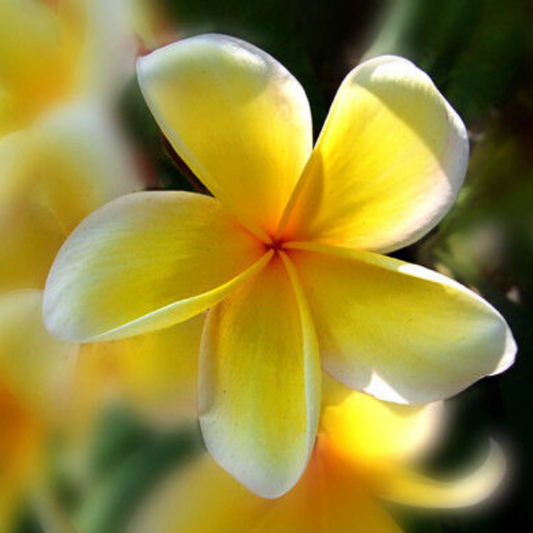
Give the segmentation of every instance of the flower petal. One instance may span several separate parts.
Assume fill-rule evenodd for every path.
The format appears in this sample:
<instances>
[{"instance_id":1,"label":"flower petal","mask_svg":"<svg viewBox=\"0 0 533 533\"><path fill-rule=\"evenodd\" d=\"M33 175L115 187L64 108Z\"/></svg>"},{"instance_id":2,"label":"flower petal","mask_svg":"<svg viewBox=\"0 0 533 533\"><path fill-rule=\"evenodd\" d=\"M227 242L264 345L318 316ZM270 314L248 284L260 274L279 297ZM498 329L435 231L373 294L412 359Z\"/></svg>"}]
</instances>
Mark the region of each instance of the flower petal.
<instances>
[{"instance_id":1,"label":"flower petal","mask_svg":"<svg viewBox=\"0 0 533 533\"><path fill-rule=\"evenodd\" d=\"M42 288L53 260L65 238L83 218L112 199L141 187L141 182L121 137L102 108L90 105L67 106L42 118L29 130L7 135L0 140L0 169L2 177L0 185L0 269L2 273L0 287L4 290L24 288Z\"/></svg>"},{"instance_id":2,"label":"flower petal","mask_svg":"<svg viewBox=\"0 0 533 533\"><path fill-rule=\"evenodd\" d=\"M298 480L305 468L315 440L320 403L320 365L313 328L300 290L291 288L291 282L280 258L276 256L268 266L252 281L245 285L209 313L202 341L199 376L199 399L200 421L207 448L218 463L253 492L264 497L277 497L289 490Z\"/></svg>"},{"instance_id":3,"label":"flower petal","mask_svg":"<svg viewBox=\"0 0 533 533\"><path fill-rule=\"evenodd\" d=\"M312 144L312 126L309 106L304 90L293 76L271 56L250 44L228 36L209 34L183 40L155 51L138 62L138 78L146 100L161 128L180 156L217 198L241 218L253 232L265 238L264 232L273 235L290 195L311 152Z\"/></svg>"},{"instance_id":4,"label":"flower petal","mask_svg":"<svg viewBox=\"0 0 533 533\"><path fill-rule=\"evenodd\" d=\"M320 345L323 366L328 373L349 387L366 392L385 400L403 403L426 403L454 395L484 376L501 372L510 366L514 360L516 346L506 322L497 311L480 297L451 279L425 268L368 252L351 250L316 244L296 243L290 253L300 275L312 309Z\"/></svg>"},{"instance_id":5,"label":"flower petal","mask_svg":"<svg viewBox=\"0 0 533 533\"><path fill-rule=\"evenodd\" d=\"M133 75L135 67L135 57L137 46L133 25L133 9L132 2L125 0L82 0L84 27L83 31L84 39L83 45L80 51L78 75L79 92L89 96L94 95L102 97L117 97L129 77Z\"/></svg>"},{"instance_id":6,"label":"flower petal","mask_svg":"<svg viewBox=\"0 0 533 533\"><path fill-rule=\"evenodd\" d=\"M204 322L203 313L187 321L164 329L122 340L87 344L81 346L77 373L78 379L76 398L79 402L79 408L74 410L77 418L88 418L102 403L119 398L150 421L179 423L197 419L197 374L200 340Z\"/></svg>"},{"instance_id":7,"label":"flower petal","mask_svg":"<svg viewBox=\"0 0 533 533\"><path fill-rule=\"evenodd\" d=\"M468 162L468 141L465 128L459 117L438 91L428 76L408 61L400 57L384 56L364 62L349 74L340 88L316 147L292 201L294 208L284 233L289 240L313 240L355 248L385 252L403 247L418 240L439 222L453 204L462 185Z\"/></svg>"},{"instance_id":8,"label":"flower petal","mask_svg":"<svg viewBox=\"0 0 533 533\"><path fill-rule=\"evenodd\" d=\"M43 117L33 129L34 142L31 147L34 153L26 155L35 163L32 177L35 182L32 199L41 203L53 213L65 234L70 233L88 214L115 198L142 188L143 184L124 139L105 108L99 105L86 103L66 106Z\"/></svg>"},{"instance_id":9,"label":"flower petal","mask_svg":"<svg viewBox=\"0 0 533 533\"><path fill-rule=\"evenodd\" d=\"M262 499L250 492L216 464L209 455L204 454L178 471L160 487L141 509L134 521L131 533L146 533L150 532L167 533L227 533L251 532L265 507L280 500L272 502Z\"/></svg>"},{"instance_id":10,"label":"flower petal","mask_svg":"<svg viewBox=\"0 0 533 533\"><path fill-rule=\"evenodd\" d=\"M354 463L370 463L374 461L403 461L420 457L429 450L441 433L444 418L443 403L439 402L423 405L405 405L385 402L363 393L352 391L333 379L323 375L323 404L319 432L324 433L328 443L346 458L351 458Z\"/></svg>"},{"instance_id":11,"label":"flower petal","mask_svg":"<svg viewBox=\"0 0 533 533\"><path fill-rule=\"evenodd\" d=\"M163 328L188 319L220 301L237 286L267 263L273 253L265 254L263 245L229 217L216 199L192 193L167 191L135 193L118 198L90 215L70 236L57 256L46 284L44 300L44 314L46 327L58 337L82 342L117 339Z\"/></svg>"},{"instance_id":12,"label":"flower petal","mask_svg":"<svg viewBox=\"0 0 533 533\"><path fill-rule=\"evenodd\" d=\"M78 352L78 345L54 338L46 331L42 322L41 308L42 304L42 292L37 290L24 290L7 293L0 296L0 370L1 382L23 406L42 417L48 417L56 421L60 420L60 407L65 405L65 399L70 390L70 380L74 370Z\"/></svg>"},{"instance_id":13,"label":"flower petal","mask_svg":"<svg viewBox=\"0 0 533 533\"><path fill-rule=\"evenodd\" d=\"M2 73L1 88L12 96L12 126L17 127L28 124L41 110L65 97L70 90L74 68L72 59L79 48L69 38L72 33L65 25L65 20L43 1L21 0L15 3L11 0L0 0L0 69Z\"/></svg>"},{"instance_id":14,"label":"flower petal","mask_svg":"<svg viewBox=\"0 0 533 533\"><path fill-rule=\"evenodd\" d=\"M489 454L480 466L470 474L456 480L444 482L434 480L410 471L397 468L391 472L388 481L382 486L382 496L399 503L418 507L435 508L454 508L472 506L490 497L501 484L506 470L506 462L505 457L501 449L495 442L491 442Z\"/></svg>"},{"instance_id":15,"label":"flower petal","mask_svg":"<svg viewBox=\"0 0 533 533\"><path fill-rule=\"evenodd\" d=\"M220 468L206 455L175 474L151 497L134 520L130 533L176 533L348 533L400 533L400 528L394 524L382 509L366 495L355 479L341 479L327 469L321 458L314 453L309 466L300 482L290 493L273 500L262 499L250 492Z\"/></svg>"}]
</instances>

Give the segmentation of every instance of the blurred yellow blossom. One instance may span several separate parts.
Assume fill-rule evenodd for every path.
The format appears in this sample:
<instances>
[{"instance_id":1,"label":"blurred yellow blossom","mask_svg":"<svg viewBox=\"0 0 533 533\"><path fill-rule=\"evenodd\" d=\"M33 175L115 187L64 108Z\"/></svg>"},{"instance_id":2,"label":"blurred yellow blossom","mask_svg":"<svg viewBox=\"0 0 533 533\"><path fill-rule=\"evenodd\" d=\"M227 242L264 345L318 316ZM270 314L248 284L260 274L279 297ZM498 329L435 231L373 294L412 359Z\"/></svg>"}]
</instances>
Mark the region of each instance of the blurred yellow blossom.
<instances>
[{"instance_id":1,"label":"blurred yellow blossom","mask_svg":"<svg viewBox=\"0 0 533 533\"><path fill-rule=\"evenodd\" d=\"M495 444L482 465L467 476L447 482L437 481L415 472L414 465L428 452L440 433L444 415L442 403L436 403L423 406L409 406L386 403L360 393L343 390L326 378L328 389L337 389L334 394L326 392L317 441L305 472L297 485L287 494L275 500L264 500L249 492L224 471L207 455L200 457L176 473L155 492L140 511L128 533L236 533L253 531L257 533L398 533L402 530L389 516L377 499L384 498L415 507L444 508L470 506L489 496L499 484L505 468L503 456Z\"/></svg>"},{"instance_id":2,"label":"blurred yellow blossom","mask_svg":"<svg viewBox=\"0 0 533 533\"><path fill-rule=\"evenodd\" d=\"M89 342L119 339L165 328L210 309L203 332L199 368L199 417L207 448L216 461L253 492L264 497L278 497L294 486L304 471L315 444L321 397L321 367L345 385L390 401L405 403L435 401L455 394L482 377L502 371L513 363L516 347L509 328L500 314L479 296L443 275L381 255L411 244L432 229L452 206L462 185L468 161L468 143L465 126L425 73L404 58L389 56L372 59L355 68L343 81L314 150L312 146L311 114L305 92L295 78L271 56L246 42L220 35L203 35L171 44L138 61L138 76L146 101L172 146L216 198L182 192L149 192L123 196L91 214L68 239L56 259L45 287L44 322L51 333L70 341Z\"/></svg>"},{"instance_id":3,"label":"blurred yellow blossom","mask_svg":"<svg viewBox=\"0 0 533 533\"><path fill-rule=\"evenodd\" d=\"M117 93L134 65L135 45L128 0L0 0L0 104L0 134L5 134L31 125L38 116L66 102L86 98L108 97Z\"/></svg>"},{"instance_id":4,"label":"blurred yellow blossom","mask_svg":"<svg viewBox=\"0 0 533 533\"><path fill-rule=\"evenodd\" d=\"M71 0L59 1L29 0L0 0L0 198L0 291L32 287L42 288L51 262L64 238L91 211L117 196L141 188L141 183L113 116L113 102L133 69L136 48L128 0Z\"/></svg>"},{"instance_id":5,"label":"blurred yellow blossom","mask_svg":"<svg viewBox=\"0 0 533 533\"><path fill-rule=\"evenodd\" d=\"M64 108L37 121L32 128L13 133L0 140L0 238L3 244L0 250L0 291L24 288L42 288L54 257L66 237L84 217L113 198L140 188L142 183L136 168L116 126L105 111L92 103Z\"/></svg>"},{"instance_id":6,"label":"blurred yellow blossom","mask_svg":"<svg viewBox=\"0 0 533 533\"><path fill-rule=\"evenodd\" d=\"M197 356L203 322L202 316L164 330L122 341L82 345L53 338L45 329L41 319L42 291L31 289L0 294L0 531L8 531L21 502L47 482L45 468L48 448L54 436L76 455L85 450L98 415L108 405L121 402L152 423L169 425L192 420L196 417L195 389Z\"/></svg>"},{"instance_id":7,"label":"blurred yellow blossom","mask_svg":"<svg viewBox=\"0 0 533 533\"><path fill-rule=\"evenodd\" d=\"M103 367L93 383L89 405L89 381L77 391L78 354L91 348L53 338L43 327L41 309L43 288L50 264L66 237L84 217L113 198L142 187L140 176L114 117L113 105L128 76L134 72L135 43L128 0L20 0L0 0L0 243L0 423L1 427L0 464L0 531L8 531L24 497L40 483L49 437L60 430L88 429L99 404L99 392L111 380ZM161 376L175 377L153 352L150 359L137 356L128 365L161 365ZM186 346L177 340L166 346L185 350ZM159 391L152 390L151 397L153 404ZM127 387L128 377L124 371L123 387ZM168 403L169 395L161 403Z\"/></svg>"}]
</instances>

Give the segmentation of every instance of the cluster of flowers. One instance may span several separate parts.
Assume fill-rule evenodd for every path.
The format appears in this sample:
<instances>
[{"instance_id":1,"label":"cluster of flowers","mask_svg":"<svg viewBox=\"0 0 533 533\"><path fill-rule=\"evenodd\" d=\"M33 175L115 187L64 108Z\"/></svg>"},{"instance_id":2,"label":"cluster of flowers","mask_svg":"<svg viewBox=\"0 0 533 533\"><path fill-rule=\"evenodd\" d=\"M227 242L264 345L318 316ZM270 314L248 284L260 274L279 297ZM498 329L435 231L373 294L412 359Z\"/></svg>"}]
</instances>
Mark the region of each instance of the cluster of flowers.
<instances>
[{"instance_id":1,"label":"cluster of flowers","mask_svg":"<svg viewBox=\"0 0 533 533\"><path fill-rule=\"evenodd\" d=\"M468 139L464 124L425 74L404 58L388 56L368 60L350 72L341 86L314 148L310 108L303 88L285 68L265 52L245 42L223 35L206 35L180 40L137 60L137 75L146 103L172 147L214 196L174 191L141 192L143 181L113 118L117 97L135 61L135 40L124 2L101 0L68 0L61 2L0 0L0 365L0 530L8 531L20 499L41 482L46 443L54 431L78 434L108 395L123 395L148 418L169 415L173 421L198 418L207 450L158 491L131 525L134 532L392 532L400 529L377 502L379 497L424 508L472 505L490 494L502 478L505 460L495 443L482 467L456 482L438 482L418 473L412 467L438 438L443 419L443 401L485 376L500 373L512 365L517 347L502 316L478 295L444 275L382 255L412 244L435 227L454 203L464 180L468 159Z\"/></svg>"}]
</instances>

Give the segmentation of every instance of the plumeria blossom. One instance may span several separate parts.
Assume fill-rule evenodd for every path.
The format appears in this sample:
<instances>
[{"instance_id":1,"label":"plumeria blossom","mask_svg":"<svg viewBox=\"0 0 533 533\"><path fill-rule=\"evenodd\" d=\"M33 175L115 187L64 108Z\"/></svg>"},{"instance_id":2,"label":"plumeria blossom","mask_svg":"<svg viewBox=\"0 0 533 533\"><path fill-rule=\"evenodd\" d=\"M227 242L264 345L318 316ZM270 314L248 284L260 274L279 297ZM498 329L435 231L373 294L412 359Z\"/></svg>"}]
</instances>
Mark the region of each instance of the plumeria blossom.
<instances>
[{"instance_id":1,"label":"plumeria blossom","mask_svg":"<svg viewBox=\"0 0 533 533\"><path fill-rule=\"evenodd\" d=\"M450 397L484 376L504 371L514 361L515 345L507 324L497 311L476 294L443 275L381 255L409 245L433 228L452 205L464 180L468 156L467 134L461 120L424 73L404 58L387 56L373 59L355 68L342 83L319 139L313 149L310 108L304 91L295 78L271 56L244 41L220 35L204 35L174 43L138 60L138 78L147 103L172 146L215 197L183 192L146 192L123 196L91 214L70 236L56 258L45 287L44 318L50 333L67 340L82 342L125 338L171 326L209 309L203 332L199 365L199 414L205 442L214 460L260 497L277 497L289 490L303 473L315 443L321 400L321 368L349 387L397 403L428 402Z\"/></svg>"},{"instance_id":2,"label":"plumeria blossom","mask_svg":"<svg viewBox=\"0 0 533 533\"><path fill-rule=\"evenodd\" d=\"M275 500L265 500L251 493L225 472L207 455L201 456L177 472L151 496L134 521L129 533L236 533L252 531L256 533L384 533L401 532L400 528L388 514L379 499L392 500L399 504L429 508L448 508L470 506L489 496L499 484L505 469L505 461L499 448L494 444L487 458L472 472L453 481L437 481L419 473L416 463L429 452L441 433L445 411L441 402L420 406L389 404L362 393L343 390L341 386L333 384L325 376L329 391L325 391L317 441L306 471L292 491Z\"/></svg>"}]
</instances>

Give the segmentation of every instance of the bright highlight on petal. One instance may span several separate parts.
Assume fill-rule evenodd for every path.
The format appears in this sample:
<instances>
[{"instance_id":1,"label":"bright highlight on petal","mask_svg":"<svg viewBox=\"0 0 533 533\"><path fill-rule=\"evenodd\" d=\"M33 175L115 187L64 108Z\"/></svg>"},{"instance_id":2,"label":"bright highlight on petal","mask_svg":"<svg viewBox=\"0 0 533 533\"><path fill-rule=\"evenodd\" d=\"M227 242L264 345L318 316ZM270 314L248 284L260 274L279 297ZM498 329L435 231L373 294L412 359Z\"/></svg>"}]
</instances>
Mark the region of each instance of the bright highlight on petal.
<instances>
[{"instance_id":1,"label":"bright highlight on petal","mask_svg":"<svg viewBox=\"0 0 533 533\"><path fill-rule=\"evenodd\" d=\"M312 144L312 129L310 109L304 90L293 76L280 64L265 52L243 41L222 35L204 35L177 42L156 51L138 62L139 82L147 102L164 133L180 156L218 199L237 214L253 232L265 239L265 232L273 235L289 197L311 152Z\"/></svg>"},{"instance_id":2,"label":"bright highlight on petal","mask_svg":"<svg viewBox=\"0 0 533 533\"><path fill-rule=\"evenodd\" d=\"M404 405L379 401L371 396L350 390L325 375L324 381L322 409L319 433L325 434L330 445L334 447L335 451L356 464L368 464L385 461L405 461L425 454L441 434L443 423L443 403L439 402L423 405Z\"/></svg>"},{"instance_id":3,"label":"bright highlight on petal","mask_svg":"<svg viewBox=\"0 0 533 533\"><path fill-rule=\"evenodd\" d=\"M90 215L70 236L60 251L49 275L44 295L44 316L46 327L58 337L81 342L122 338L166 327L187 319L216 304L267 263L273 253L265 254L263 245L234 222L215 199L197 194L181 192L143 192L124 196L113 201Z\"/></svg>"},{"instance_id":4,"label":"bright highlight on petal","mask_svg":"<svg viewBox=\"0 0 533 533\"><path fill-rule=\"evenodd\" d=\"M503 371L513 363L516 347L511 332L501 315L479 296L449 278L424 268L372 253L307 243L292 243L290 254L298 270L312 310L320 346L323 369L350 388L367 392L385 400L403 403L424 403L448 397L459 392L484 376Z\"/></svg>"},{"instance_id":5,"label":"bright highlight on petal","mask_svg":"<svg viewBox=\"0 0 533 533\"><path fill-rule=\"evenodd\" d=\"M320 365L314 332L299 292L294 290L281 258L276 257L254 280L246 284L209 313L202 341L199 376L199 404L201 428L209 451L218 463L252 491L260 496L274 498L291 489L303 472L314 444L320 405Z\"/></svg>"},{"instance_id":6,"label":"bright highlight on petal","mask_svg":"<svg viewBox=\"0 0 533 533\"><path fill-rule=\"evenodd\" d=\"M465 128L459 117L438 91L428 76L408 61L400 57L384 56L363 63L351 72L340 87L325 125L293 199L293 213L287 212L288 222L284 234L290 240L314 240L354 248L385 252L401 248L418 240L440 221L454 202L462 185L468 163L468 142Z\"/></svg>"}]
</instances>

